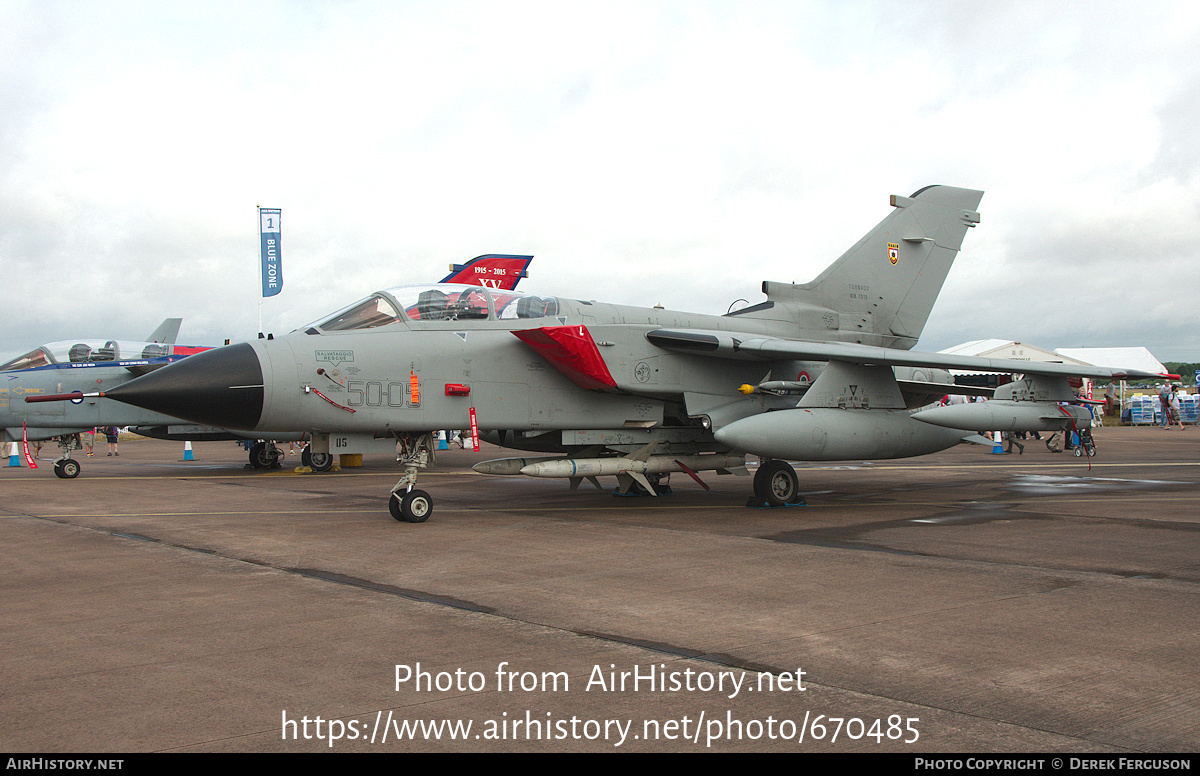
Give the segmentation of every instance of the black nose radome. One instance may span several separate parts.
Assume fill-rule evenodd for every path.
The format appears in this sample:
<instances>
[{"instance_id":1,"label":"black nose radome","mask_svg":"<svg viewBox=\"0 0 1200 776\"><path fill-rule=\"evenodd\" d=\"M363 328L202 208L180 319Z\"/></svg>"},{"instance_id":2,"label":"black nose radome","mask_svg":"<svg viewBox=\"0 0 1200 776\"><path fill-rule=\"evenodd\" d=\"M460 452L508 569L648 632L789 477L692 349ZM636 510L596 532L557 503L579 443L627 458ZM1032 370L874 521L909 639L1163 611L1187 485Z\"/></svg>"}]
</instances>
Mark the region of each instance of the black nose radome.
<instances>
[{"instance_id":1,"label":"black nose radome","mask_svg":"<svg viewBox=\"0 0 1200 776\"><path fill-rule=\"evenodd\" d=\"M262 412L264 395L263 374L259 359L251 344L241 343L196 354L105 392L106 397L128 404L193 422L222 428L252 430L258 425Z\"/></svg>"}]
</instances>

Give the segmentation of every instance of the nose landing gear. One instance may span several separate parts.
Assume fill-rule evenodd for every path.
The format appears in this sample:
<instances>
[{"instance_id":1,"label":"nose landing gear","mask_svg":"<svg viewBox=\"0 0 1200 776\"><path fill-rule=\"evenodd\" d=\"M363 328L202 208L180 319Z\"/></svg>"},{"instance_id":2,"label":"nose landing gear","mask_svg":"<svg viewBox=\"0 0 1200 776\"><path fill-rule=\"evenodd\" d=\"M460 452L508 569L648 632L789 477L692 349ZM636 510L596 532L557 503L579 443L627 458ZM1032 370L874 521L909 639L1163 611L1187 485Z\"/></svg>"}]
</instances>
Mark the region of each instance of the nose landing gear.
<instances>
[{"instance_id":1,"label":"nose landing gear","mask_svg":"<svg viewBox=\"0 0 1200 776\"><path fill-rule=\"evenodd\" d=\"M57 437L56 441L63 455L53 463L53 471L57 477L65 479L72 479L77 477L81 470L80 464L71 458L72 451L82 449L78 434L70 434Z\"/></svg>"},{"instance_id":2,"label":"nose landing gear","mask_svg":"<svg viewBox=\"0 0 1200 776\"><path fill-rule=\"evenodd\" d=\"M393 487L389 499L389 510L394 519L405 522L416 523L425 522L433 512L432 498L424 491L415 488L418 470L435 466L436 462L435 454L436 448L432 431L421 434L397 434L397 460L405 469L404 474Z\"/></svg>"}]
</instances>

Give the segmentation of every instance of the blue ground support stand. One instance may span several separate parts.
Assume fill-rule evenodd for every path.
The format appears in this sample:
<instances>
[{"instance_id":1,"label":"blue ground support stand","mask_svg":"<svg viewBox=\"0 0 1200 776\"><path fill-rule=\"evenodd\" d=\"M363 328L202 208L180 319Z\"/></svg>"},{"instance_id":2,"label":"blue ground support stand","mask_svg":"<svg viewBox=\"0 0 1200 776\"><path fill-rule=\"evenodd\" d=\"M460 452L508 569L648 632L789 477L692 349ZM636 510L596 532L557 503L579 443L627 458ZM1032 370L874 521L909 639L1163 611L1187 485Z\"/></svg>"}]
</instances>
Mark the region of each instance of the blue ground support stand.
<instances>
[{"instance_id":1,"label":"blue ground support stand","mask_svg":"<svg viewBox=\"0 0 1200 776\"><path fill-rule=\"evenodd\" d=\"M747 502L747 507L765 509L783 508L794 507L808 506L807 501L802 497L797 501L781 505L777 507L771 504L764 499L753 495Z\"/></svg>"}]
</instances>

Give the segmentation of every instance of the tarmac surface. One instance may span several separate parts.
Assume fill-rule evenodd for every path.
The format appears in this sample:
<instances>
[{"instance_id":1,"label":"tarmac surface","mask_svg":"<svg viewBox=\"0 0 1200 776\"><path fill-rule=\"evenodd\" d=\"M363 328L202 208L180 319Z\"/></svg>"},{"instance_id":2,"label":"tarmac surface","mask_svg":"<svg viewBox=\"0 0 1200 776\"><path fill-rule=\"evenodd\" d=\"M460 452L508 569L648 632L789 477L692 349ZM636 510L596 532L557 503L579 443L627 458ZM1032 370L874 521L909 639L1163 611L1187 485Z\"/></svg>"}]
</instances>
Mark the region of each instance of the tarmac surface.
<instances>
[{"instance_id":1,"label":"tarmac surface","mask_svg":"<svg viewBox=\"0 0 1200 776\"><path fill-rule=\"evenodd\" d=\"M476 475L472 462L521 453L449 450L419 482L434 498L434 514L424 525L395 522L385 500L400 471L387 457L368 457L363 467L313 474L247 470L245 453L233 443L197 443L194 461L184 461L181 442L122 441L119 457L83 458L80 478L60 481L49 465L0 470L0 667L0 748L28 752L465 751L1195 752L1200 738L1200 429L1108 428L1096 431L1099 453L1091 462L1029 442L1024 455L994 455L974 445L906 461L797 466L808 507L747 509L748 478L702 473L711 491L678 474L667 497L620 498L585 484L573 493L564 481Z\"/></svg>"}]
</instances>

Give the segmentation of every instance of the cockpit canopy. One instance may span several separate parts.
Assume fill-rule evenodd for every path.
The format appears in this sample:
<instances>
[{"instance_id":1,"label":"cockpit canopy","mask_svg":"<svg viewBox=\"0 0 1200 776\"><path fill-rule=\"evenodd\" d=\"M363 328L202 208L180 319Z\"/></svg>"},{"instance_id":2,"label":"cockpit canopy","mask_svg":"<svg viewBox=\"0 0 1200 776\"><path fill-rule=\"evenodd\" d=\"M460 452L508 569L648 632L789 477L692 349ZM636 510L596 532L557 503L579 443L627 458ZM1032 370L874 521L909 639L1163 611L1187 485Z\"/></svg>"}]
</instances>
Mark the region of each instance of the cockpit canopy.
<instances>
[{"instance_id":1,"label":"cockpit canopy","mask_svg":"<svg viewBox=\"0 0 1200 776\"><path fill-rule=\"evenodd\" d=\"M14 371L55 365L112 362L124 360L149 360L171 355L174 347L168 344L107 340L79 340L50 343L0 365L0 371Z\"/></svg>"},{"instance_id":2,"label":"cockpit canopy","mask_svg":"<svg viewBox=\"0 0 1200 776\"><path fill-rule=\"evenodd\" d=\"M332 316L310 326L305 330L318 329L328 332L375 328L397 322L405 318L416 321L451 321L529 319L556 315L560 306L555 297L542 297L509 290L499 290L482 286L451 284L433 284L422 286L404 286L383 290L340 311Z\"/></svg>"}]
</instances>

